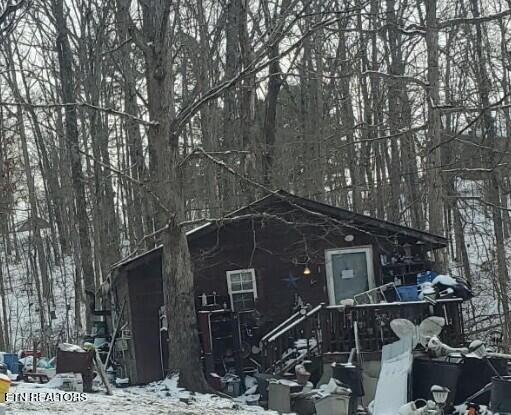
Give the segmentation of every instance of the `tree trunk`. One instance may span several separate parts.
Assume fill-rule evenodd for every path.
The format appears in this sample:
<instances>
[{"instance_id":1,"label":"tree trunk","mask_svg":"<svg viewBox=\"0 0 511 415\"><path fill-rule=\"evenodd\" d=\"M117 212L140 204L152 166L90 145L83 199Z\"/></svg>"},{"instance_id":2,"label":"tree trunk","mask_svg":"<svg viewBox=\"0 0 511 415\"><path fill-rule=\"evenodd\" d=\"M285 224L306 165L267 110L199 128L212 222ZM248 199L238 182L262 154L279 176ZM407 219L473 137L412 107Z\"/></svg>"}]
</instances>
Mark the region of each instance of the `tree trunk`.
<instances>
[{"instance_id":1,"label":"tree trunk","mask_svg":"<svg viewBox=\"0 0 511 415\"><path fill-rule=\"evenodd\" d=\"M340 66L339 76L340 76L339 100L341 103L341 109L340 113L343 133L346 137L346 146L347 160L350 174L351 202L351 209L359 213L363 211L361 186L363 173L360 162L360 153L357 152L358 148L355 142L355 118L350 91L350 84L352 68L347 54L346 38L344 31L348 22L347 19L339 22L339 40L337 56Z\"/></svg>"},{"instance_id":2,"label":"tree trunk","mask_svg":"<svg viewBox=\"0 0 511 415\"><path fill-rule=\"evenodd\" d=\"M243 168L243 174L247 177L257 177L257 172L255 158L257 153L254 133L256 92L256 76L252 75L242 80L240 96L240 125L242 146L242 150L249 152L241 156L241 164ZM241 4L239 8L239 32L240 56L242 69L248 67L254 57L251 49L247 17L250 4L250 0L239 0ZM254 192L252 188L245 183L240 183L243 200L241 201L243 205L246 205L254 199Z\"/></svg>"},{"instance_id":3,"label":"tree trunk","mask_svg":"<svg viewBox=\"0 0 511 415\"><path fill-rule=\"evenodd\" d=\"M237 72L239 57L238 26L239 10L239 0L227 0L227 19L225 27L226 47L225 80L233 79ZM235 140L235 132L237 128L236 121L236 89L230 88L224 93L223 100L223 128L222 151L229 151L237 148ZM220 179L221 186L222 208L224 214L234 209L236 205L236 189L232 177L224 175Z\"/></svg>"},{"instance_id":4,"label":"tree trunk","mask_svg":"<svg viewBox=\"0 0 511 415\"><path fill-rule=\"evenodd\" d=\"M389 140L390 154L388 161L390 188L388 218L393 222L399 223L401 216L401 163L399 151L398 137ZM386 5L387 10L388 38L390 53L390 74L394 77L399 77L403 73L402 52L402 45L398 29L398 21L395 10L395 0L387 0ZM397 79L393 78L389 80L388 93L388 101L389 121L388 119L389 133L392 135L398 133L402 127L401 121L402 113L402 104L400 100L402 91L405 86Z\"/></svg>"},{"instance_id":5,"label":"tree trunk","mask_svg":"<svg viewBox=\"0 0 511 415\"><path fill-rule=\"evenodd\" d=\"M23 116L22 108L18 107L16 112L17 128L19 135L24 169L28 192L28 198L30 209L29 221L31 230L35 245L34 254L37 260L39 272L34 274L34 278L38 280L38 273L41 276L42 289L42 296L38 296L40 310L41 340L44 350L47 350L47 325L51 326L51 321L49 318L54 301L51 294L51 286L48 273L46 253L40 226L40 219L38 209L38 204L33 171L30 163L31 159L28 151L27 136L25 126L25 120ZM15 75L15 71L12 50L9 46L6 49L6 55L9 66L12 72L8 79L12 91L15 97L22 102L24 101L20 93Z\"/></svg>"},{"instance_id":6,"label":"tree trunk","mask_svg":"<svg viewBox=\"0 0 511 415\"><path fill-rule=\"evenodd\" d=\"M267 93L265 101L265 113L263 129L264 143L262 154L263 184L269 188L272 188L273 163L275 144L275 140L277 125L277 109L278 97L282 84L282 80L279 59L279 42L274 42L268 49L268 59L270 60ZM271 25L268 19L267 24Z\"/></svg>"},{"instance_id":7,"label":"tree trunk","mask_svg":"<svg viewBox=\"0 0 511 415\"><path fill-rule=\"evenodd\" d=\"M444 235L443 207L444 203L443 197L442 170L441 122L439 110L434 107L440 104L439 56L437 12L437 0L426 0L426 24L427 28L426 32L428 79L428 138L427 169L429 209L429 231L435 234ZM441 268L445 268L447 262L444 250L437 250L435 253L435 259Z\"/></svg>"},{"instance_id":8,"label":"tree trunk","mask_svg":"<svg viewBox=\"0 0 511 415\"><path fill-rule=\"evenodd\" d=\"M0 258L0 296L2 303L2 314L3 318L0 322L0 346L1 350L9 350L9 341L8 326L4 325L7 320L6 311L6 304L7 298L5 294L4 284L3 277L4 279L3 273L1 256Z\"/></svg>"},{"instance_id":9,"label":"tree trunk","mask_svg":"<svg viewBox=\"0 0 511 415\"><path fill-rule=\"evenodd\" d=\"M131 176L141 183L146 183L149 179L149 173L146 166L140 128L139 124L134 120L128 118L125 123L129 152L129 159L131 163ZM133 204L133 215L130 215L129 220L133 223L133 227L135 234L135 238L138 242L146 235L154 231L153 222L151 218L151 213L150 200L144 192L143 188L137 184L127 183L131 188ZM135 69L131 62L135 57L130 49L131 43L127 42L120 50L119 57L123 70L123 77L122 81L124 98L124 110L127 114L131 114L135 117L139 117L139 110L137 102L136 73ZM130 18L129 11L131 0L119 0L116 9L116 21L118 37L118 43L121 44L128 41L129 37L128 31Z\"/></svg>"},{"instance_id":10,"label":"tree trunk","mask_svg":"<svg viewBox=\"0 0 511 415\"><path fill-rule=\"evenodd\" d=\"M206 391L207 387L200 363L200 353L195 306L192 266L185 233L179 223L184 220L184 208L183 179L180 174L178 136L175 131L175 123L170 122L173 113L171 91L173 86L170 60L171 50L169 27L170 3L163 0L154 0L140 3L143 15L144 53L149 115L158 125L151 126L148 131L148 140L154 156L154 174L151 184L155 194L159 197L161 216L168 227L162 232L163 256L162 270L164 299L169 331L169 368L179 372L181 385L193 391Z\"/></svg>"},{"instance_id":11,"label":"tree trunk","mask_svg":"<svg viewBox=\"0 0 511 415\"><path fill-rule=\"evenodd\" d=\"M54 302L51 294L46 255L40 228L36 194L35 189L34 179L30 163L30 159L24 125L24 120L22 115L21 108L18 108L17 114L18 122L25 174L27 180L27 184L29 196L30 213L29 220L31 223L31 229L35 244L35 248L34 253L36 257L42 284L42 297L38 297L40 310L41 332L41 341L43 346L43 350L47 350L47 340L46 338L47 324L51 325L51 321L49 317L51 314L51 307ZM34 279L39 278L34 272Z\"/></svg>"},{"instance_id":12,"label":"tree trunk","mask_svg":"<svg viewBox=\"0 0 511 415\"><path fill-rule=\"evenodd\" d=\"M2 303L2 321L3 325L2 334L2 340L3 344L2 346L2 350L11 350L11 343L9 329L9 322L10 316L8 310L8 299L6 294L4 280L4 276L2 268L2 262L0 257L0 296Z\"/></svg>"},{"instance_id":13,"label":"tree trunk","mask_svg":"<svg viewBox=\"0 0 511 415\"><path fill-rule=\"evenodd\" d=\"M83 275L84 287L86 294L85 298L86 308L85 312L86 318L86 329L89 333L92 328L92 309L94 305L95 283L91 243L89 233L85 187L79 145L77 111L75 105L67 105L65 109L65 136L71 162L72 179L78 226L81 262ZM72 54L67 32L67 26L64 11L63 0L53 0L53 4L57 34L57 48L59 60L60 77L63 101L67 103L76 103Z\"/></svg>"}]
</instances>

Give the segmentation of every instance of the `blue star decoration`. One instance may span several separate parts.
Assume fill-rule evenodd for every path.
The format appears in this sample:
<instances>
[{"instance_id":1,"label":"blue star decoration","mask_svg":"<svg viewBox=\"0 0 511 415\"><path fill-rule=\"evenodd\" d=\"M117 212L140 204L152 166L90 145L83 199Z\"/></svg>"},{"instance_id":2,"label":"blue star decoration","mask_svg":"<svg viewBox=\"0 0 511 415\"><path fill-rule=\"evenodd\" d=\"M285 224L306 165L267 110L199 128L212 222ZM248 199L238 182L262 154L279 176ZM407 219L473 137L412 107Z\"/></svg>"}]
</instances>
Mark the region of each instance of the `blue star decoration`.
<instances>
[{"instance_id":1,"label":"blue star decoration","mask_svg":"<svg viewBox=\"0 0 511 415\"><path fill-rule=\"evenodd\" d=\"M286 281L286 284L288 288L297 288L297 283L300 279L300 278L295 276L290 272L288 276L288 278L284 278L283 281Z\"/></svg>"}]
</instances>

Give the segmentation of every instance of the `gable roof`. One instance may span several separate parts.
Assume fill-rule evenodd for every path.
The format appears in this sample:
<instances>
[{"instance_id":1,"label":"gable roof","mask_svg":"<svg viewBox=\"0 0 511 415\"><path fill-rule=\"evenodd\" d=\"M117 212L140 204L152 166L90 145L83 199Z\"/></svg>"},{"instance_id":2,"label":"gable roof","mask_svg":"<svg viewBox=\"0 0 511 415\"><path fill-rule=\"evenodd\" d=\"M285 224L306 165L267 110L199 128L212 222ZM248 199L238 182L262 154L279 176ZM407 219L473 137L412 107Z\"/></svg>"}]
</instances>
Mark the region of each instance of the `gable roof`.
<instances>
[{"instance_id":1,"label":"gable roof","mask_svg":"<svg viewBox=\"0 0 511 415\"><path fill-rule=\"evenodd\" d=\"M207 222L188 231L186 235L189 242L198 240L202 237L218 230L226 224L245 219L264 210L277 202L289 204L289 208L294 207L300 209L305 213L322 215L333 219L344 225L364 230L378 236L397 236L422 242L428 245L431 250L447 246L447 239L441 236L358 213L342 208L336 207L292 194L282 190L278 190L226 215L219 220ZM127 265L139 260L149 260L155 255L160 255L161 245L139 255L122 260L112 266L112 269Z\"/></svg>"},{"instance_id":2,"label":"gable roof","mask_svg":"<svg viewBox=\"0 0 511 415\"><path fill-rule=\"evenodd\" d=\"M292 207L300 209L305 213L318 214L334 219L345 225L363 229L376 235L389 235L400 236L416 240L430 245L433 249L447 246L448 241L445 237L437 235L431 233L351 211L346 209L333 206L295 195L282 190L278 190L267 195L240 209L233 211L217 221L206 223L191 230L186 233L189 241L192 241L221 228L228 219L236 220L236 218L243 218L252 213L260 212L276 202L287 203Z\"/></svg>"}]
</instances>

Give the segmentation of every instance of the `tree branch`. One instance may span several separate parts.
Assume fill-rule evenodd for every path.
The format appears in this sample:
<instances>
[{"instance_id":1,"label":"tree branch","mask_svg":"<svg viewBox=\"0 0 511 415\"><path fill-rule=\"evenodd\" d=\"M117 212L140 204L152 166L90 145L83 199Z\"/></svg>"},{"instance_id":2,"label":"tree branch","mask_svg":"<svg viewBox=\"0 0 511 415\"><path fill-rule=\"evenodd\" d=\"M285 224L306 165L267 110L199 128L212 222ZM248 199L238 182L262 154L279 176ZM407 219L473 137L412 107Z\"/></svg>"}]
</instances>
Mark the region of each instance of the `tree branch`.
<instances>
[{"instance_id":1,"label":"tree branch","mask_svg":"<svg viewBox=\"0 0 511 415\"><path fill-rule=\"evenodd\" d=\"M112 115L116 115L130 120L146 126L157 126L160 124L155 121L141 119L131 114L127 113L108 107L102 107L85 102L65 103L55 103L37 104L21 102L10 102L0 101L0 106L9 107L29 107L41 109L52 109L70 107L80 107L84 108L93 109L97 111L104 112Z\"/></svg>"},{"instance_id":2,"label":"tree branch","mask_svg":"<svg viewBox=\"0 0 511 415\"><path fill-rule=\"evenodd\" d=\"M397 75L390 74L377 71L373 70L367 70L363 72L362 71L362 75L371 75L394 80L401 81L408 83L414 83L424 88L428 88L429 84L417 78L411 76Z\"/></svg>"},{"instance_id":3,"label":"tree branch","mask_svg":"<svg viewBox=\"0 0 511 415\"><path fill-rule=\"evenodd\" d=\"M504 17L511 15L511 10L507 10L494 14L485 16L470 18L464 18L466 17L459 18L455 18L444 21L437 24L440 29L446 29L444 28L453 27L462 24L476 24L501 19Z\"/></svg>"}]
</instances>

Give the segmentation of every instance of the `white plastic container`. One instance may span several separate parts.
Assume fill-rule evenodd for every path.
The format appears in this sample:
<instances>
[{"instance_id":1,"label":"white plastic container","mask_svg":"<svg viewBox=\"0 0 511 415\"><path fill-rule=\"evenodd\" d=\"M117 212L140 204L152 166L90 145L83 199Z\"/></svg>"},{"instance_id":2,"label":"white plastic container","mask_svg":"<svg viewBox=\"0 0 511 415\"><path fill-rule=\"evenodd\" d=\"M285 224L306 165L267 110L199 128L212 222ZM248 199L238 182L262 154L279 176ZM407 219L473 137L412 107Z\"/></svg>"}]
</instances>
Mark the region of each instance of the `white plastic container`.
<instances>
[{"instance_id":1,"label":"white plastic container","mask_svg":"<svg viewBox=\"0 0 511 415\"><path fill-rule=\"evenodd\" d=\"M83 381L81 373L59 373L46 385L50 387L54 387L67 392L83 392Z\"/></svg>"},{"instance_id":2,"label":"white plastic container","mask_svg":"<svg viewBox=\"0 0 511 415\"><path fill-rule=\"evenodd\" d=\"M317 415L349 415L349 408L350 396L344 395L338 395L332 394L316 400L315 405Z\"/></svg>"}]
</instances>

